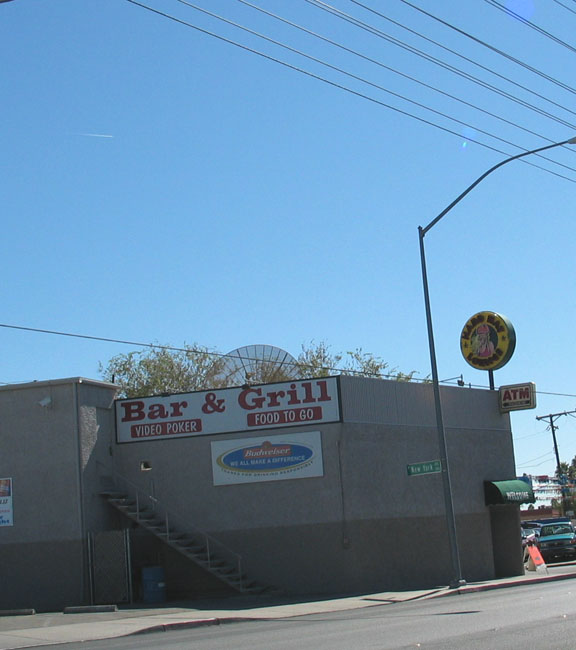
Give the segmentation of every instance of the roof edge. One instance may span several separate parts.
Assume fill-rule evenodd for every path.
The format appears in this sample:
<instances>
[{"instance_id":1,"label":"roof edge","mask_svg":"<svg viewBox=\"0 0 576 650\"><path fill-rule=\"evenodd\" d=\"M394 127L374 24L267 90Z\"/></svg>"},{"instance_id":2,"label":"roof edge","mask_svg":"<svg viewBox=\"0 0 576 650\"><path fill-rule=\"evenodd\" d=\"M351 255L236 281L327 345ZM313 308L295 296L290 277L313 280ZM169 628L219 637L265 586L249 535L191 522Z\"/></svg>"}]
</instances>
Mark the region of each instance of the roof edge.
<instances>
[{"instance_id":1,"label":"roof edge","mask_svg":"<svg viewBox=\"0 0 576 650\"><path fill-rule=\"evenodd\" d=\"M10 383L0 386L0 391L13 390L28 389L36 387L40 387L53 386L67 384L85 384L113 389L119 392L120 388L118 385L109 382L81 377L71 377L67 378L46 380L37 380L28 382L16 383Z\"/></svg>"}]
</instances>

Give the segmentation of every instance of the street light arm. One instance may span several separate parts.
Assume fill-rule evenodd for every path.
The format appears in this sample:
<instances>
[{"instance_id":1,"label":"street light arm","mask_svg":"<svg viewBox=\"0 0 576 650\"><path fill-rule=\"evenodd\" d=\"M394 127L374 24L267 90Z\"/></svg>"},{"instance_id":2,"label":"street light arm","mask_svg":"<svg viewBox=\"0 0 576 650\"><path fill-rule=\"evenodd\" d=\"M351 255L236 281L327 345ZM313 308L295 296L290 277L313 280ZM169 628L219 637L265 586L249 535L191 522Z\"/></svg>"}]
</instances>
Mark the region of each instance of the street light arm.
<instances>
[{"instance_id":1,"label":"street light arm","mask_svg":"<svg viewBox=\"0 0 576 650\"><path fill-rule=\"evenodd\" d=\"M432 221L425 227L419 227L421 239L435 225L473 189L488 176L497 169L508 163L523 157L568 144L576 144L576 136L567 140L542 147L521 153L503 160L498 163L485 172L478 178L451 203Z\"/></svg>"}]
</instances>

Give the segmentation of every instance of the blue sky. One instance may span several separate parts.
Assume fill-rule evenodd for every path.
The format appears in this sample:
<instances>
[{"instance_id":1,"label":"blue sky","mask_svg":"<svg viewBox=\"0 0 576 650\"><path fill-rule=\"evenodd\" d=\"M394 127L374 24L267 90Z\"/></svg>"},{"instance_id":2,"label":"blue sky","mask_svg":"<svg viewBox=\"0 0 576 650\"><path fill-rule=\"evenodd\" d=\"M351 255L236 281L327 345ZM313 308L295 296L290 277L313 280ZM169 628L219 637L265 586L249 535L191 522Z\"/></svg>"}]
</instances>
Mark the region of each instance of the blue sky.
<instances>
[{"instance_id":1,"label":"blue sky","mask_svg":"<svg viewBox=\"0 0 576 650\"><path fill-rule=\"evenodd\" d=\"M249 344L273 344L297 356L303 343L325 341L335 353L361 347L401 370L430 374L422 291L417 227L426 225L472 181L503 158L576 135L573 34L576 23L575 0L469 0L361 1L254 0L252 4L316 33L308 34L236 0L199 0L197 5L317 59L311 60L208 15L179 0L146 0L142 3L187 25L123 0L16 0L0 5L1 189L3 218L1 303L2 315L0 382L11 383L74 376L99 378L98 363L135 347L25 331L17 326L148 343L199 344L224 352ZM509 164L487 179L425 237L440 377L487 387L487 375L468 366L460 354L459 337L466 320L476 312L490 310L506 315L516 327L517 348L510 362L495 374L496 386L534 380L539 392L536 410L512 414L518 473L553 474L555 465L551 433L534 416L576 410L573 335L575 321L574 210L576 151L566 147L539 158ZM570 461L576 454L576 423L571 415L557 419L560 458ZM546 78L463 35L463 31L544 74ZM414 9L414 5L462 31L455 30Z\"/></svg>"}]
</instances>

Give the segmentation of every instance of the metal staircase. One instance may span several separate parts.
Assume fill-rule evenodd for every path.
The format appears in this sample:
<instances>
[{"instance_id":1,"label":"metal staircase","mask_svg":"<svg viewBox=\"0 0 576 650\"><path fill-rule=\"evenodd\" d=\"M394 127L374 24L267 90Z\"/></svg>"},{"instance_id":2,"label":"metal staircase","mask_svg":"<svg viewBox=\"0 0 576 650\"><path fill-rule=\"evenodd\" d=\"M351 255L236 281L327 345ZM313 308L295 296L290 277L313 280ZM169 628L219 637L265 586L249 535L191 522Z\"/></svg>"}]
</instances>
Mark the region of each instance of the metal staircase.
<instances>
[{"instance_id":1,"label":"metal staircase","mask_svg":"<svg viewBox=\"0 0 576 650\"><path fill-rule=\"evenodd\" d=\"M244 594L260 594L271 591L271 588L251 580L243 573L241 557L211 536L185 523L165 508L154 496L144 493L126 479L115 473L102 481L107 485L99 493L113 507L125 516L161 540L170 547L238 592Z\"/></svg>"}]
</instances>

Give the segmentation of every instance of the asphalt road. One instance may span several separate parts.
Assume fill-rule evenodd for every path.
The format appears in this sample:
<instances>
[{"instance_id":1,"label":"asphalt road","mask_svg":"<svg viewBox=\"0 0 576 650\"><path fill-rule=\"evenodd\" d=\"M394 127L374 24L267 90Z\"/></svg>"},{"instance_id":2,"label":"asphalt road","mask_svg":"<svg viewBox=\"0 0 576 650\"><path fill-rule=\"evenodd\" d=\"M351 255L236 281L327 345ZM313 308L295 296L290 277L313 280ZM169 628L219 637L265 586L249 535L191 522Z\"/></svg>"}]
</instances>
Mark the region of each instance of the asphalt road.
<instances>
[{"instance_id":1,"label":"asphalt road","mask_svg":"<svg viewBox=\"0 0 576 650\"><path fill-rule=\"evenodd\" d=\"M48 646L70 650L138 649L189 650L301 650L308 647L317 650L381 650L409 648L444 649L513 650L517 649L576 650L576 584L572 581L561 581L420 601L376 606L366 609L280 620L248 622L140 635L102 641Z\"/></svg>"}]
</instances>

